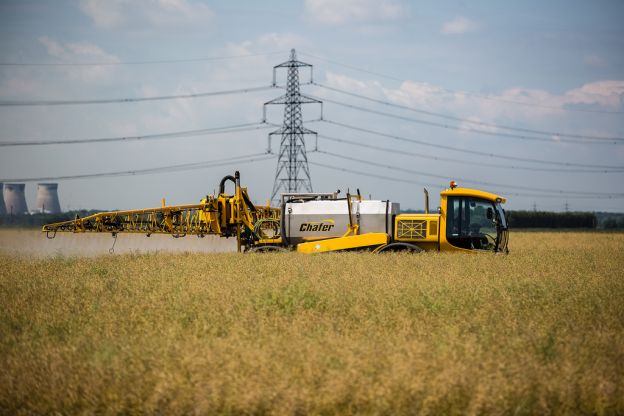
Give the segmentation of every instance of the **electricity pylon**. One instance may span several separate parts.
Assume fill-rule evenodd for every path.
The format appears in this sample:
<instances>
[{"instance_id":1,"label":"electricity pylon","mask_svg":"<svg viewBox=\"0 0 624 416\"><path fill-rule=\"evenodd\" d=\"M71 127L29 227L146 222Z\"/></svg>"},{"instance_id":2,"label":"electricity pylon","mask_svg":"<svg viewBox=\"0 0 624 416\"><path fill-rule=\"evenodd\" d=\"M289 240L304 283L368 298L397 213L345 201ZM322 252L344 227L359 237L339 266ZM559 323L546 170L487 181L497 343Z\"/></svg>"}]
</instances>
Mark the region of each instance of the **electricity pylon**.
<instances>
[{"instance_id":1,"label":"electricity pylon","mask_svg":"<svg viewBox=\"0 0 624 416\"><path fill-rule=\"evenodd\" d=\"M276 69L281 68L288 68L286 91L285 95L264 103L264 118L266 122L266 105L285 104L283 126L269 134L268 152L271 153L271 138L275 135L281 135L280 147L273 189L271 196L271 202L282 192L312 192L312 185L306 150L305 135L314 135L316 140L317 133L304 127L303 125L301 104L316 103L321 104L321 116L322 114L322 102L301 94L298 71L300 67L310 67L310 82L312 82L312 65L297 60L295 50L292 48L289 60L273 68L273 85L276 86Z\"/></svg>"}]
</instances>

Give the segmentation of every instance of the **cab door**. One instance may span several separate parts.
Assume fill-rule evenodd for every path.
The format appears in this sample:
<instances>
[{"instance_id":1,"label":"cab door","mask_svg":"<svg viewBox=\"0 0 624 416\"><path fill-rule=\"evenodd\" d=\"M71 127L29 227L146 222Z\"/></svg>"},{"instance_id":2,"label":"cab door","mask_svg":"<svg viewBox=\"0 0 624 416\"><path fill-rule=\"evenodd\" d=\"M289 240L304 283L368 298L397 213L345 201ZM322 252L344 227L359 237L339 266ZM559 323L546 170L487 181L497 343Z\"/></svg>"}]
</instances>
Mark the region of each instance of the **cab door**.
<instances>
[{"instance_id":1,"label":"cab door","mask_svg":"<svg viewBox=\"0 0 624 416\"><path fill-rule=\"evenodd\" d=\"M485 250L493 251L496 246L497 231L494 210L495 208L492 202L484 199L466 196L448 196L446 201L445 230L441 230L444 234L445 244L441 244L441 248L446 249Z\"/></svg>"}]
</instances>

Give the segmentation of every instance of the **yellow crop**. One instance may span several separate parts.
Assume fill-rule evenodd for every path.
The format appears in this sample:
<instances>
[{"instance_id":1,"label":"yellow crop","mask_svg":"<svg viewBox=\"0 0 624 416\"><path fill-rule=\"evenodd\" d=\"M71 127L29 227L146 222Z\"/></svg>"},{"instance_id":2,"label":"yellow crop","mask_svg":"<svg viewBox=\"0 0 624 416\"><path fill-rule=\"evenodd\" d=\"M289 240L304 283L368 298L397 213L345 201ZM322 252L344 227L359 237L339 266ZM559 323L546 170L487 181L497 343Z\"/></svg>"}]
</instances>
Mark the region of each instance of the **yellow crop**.
<instances>
[{"instance_id":1,"label":"yellow crop","mask_svg":"<svg viewBox=\"0 0 624 416\"><path fill-rule=\"evenodd\" d=\"M29 257L0 254L0 414L48 414L52 413L273 414L624 414L624 233L511 233L510 255L332 253L319 255L283 254L141 254L92 257Z\"/></svg>"}]
</instances>

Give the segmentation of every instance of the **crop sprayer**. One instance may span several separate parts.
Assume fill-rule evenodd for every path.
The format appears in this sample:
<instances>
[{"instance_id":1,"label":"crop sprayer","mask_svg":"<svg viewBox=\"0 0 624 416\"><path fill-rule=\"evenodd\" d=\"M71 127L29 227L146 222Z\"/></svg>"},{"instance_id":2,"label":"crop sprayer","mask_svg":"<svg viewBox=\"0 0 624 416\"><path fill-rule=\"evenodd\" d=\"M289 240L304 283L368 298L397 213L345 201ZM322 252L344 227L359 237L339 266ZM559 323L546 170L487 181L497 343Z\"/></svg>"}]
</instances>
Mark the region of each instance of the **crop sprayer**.
<instances>
[{"instance_id":1,"label":"crop sprayer","mask_svg":"<svg viewBox=\"0 0 624 416\"><path fill-rule=\"evenodd\" d=\"M163 198L161 207L144 209L104 212L68 221L44 225L42 230L51 239L59 232L86 233L110 233L114 236L121 233L168 234L176 238L190 235L203 236L236 237L238 251L272 251L295 250L302 253L313 253L348 250L369 250L375 252L396 251L420 252L424 250L479 252L508 252L508 224L501 204L506 202L505 198L483 191L458 187L453 180L448 188L440 193L440 204L436 212L430 214L428 193L425 188L425 213L400 213L399 203L383 200L365 200L359 192L340 197L339 191L331 193L282 193L279 207L253 205L246 188L241 187L239 171L234 176L228 175L221 180L218 195L208 195L197 204L166 206ZM225 193L226 182L234 183L234 194Z\"/></svg>"}]
</instances>

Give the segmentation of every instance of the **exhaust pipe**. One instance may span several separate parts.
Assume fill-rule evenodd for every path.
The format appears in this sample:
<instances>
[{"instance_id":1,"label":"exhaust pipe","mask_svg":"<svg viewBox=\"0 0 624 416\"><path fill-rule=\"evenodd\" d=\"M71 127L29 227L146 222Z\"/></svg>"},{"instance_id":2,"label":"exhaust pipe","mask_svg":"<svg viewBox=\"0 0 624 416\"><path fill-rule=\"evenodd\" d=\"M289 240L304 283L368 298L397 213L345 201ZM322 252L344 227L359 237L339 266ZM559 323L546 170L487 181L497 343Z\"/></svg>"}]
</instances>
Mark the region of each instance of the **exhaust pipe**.
<instances>
[{"instance_id":1,"label":"exhaust pipe","mask_svg":"<svg viewBox=\"0 0 624 416\"><path fill-rule=\"evenodd\" d=\"M428 192L426 188L424 188L425 202L425 213L428 214L429 214L429 196Z\"/></svg>"}]
</instances>

